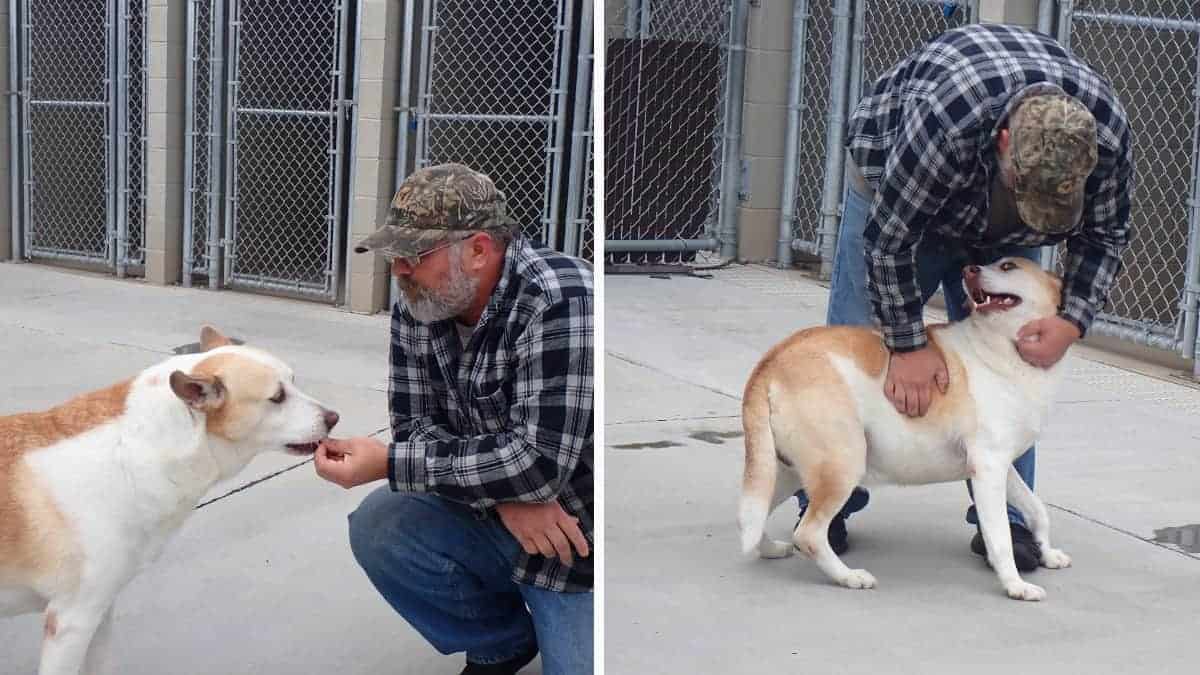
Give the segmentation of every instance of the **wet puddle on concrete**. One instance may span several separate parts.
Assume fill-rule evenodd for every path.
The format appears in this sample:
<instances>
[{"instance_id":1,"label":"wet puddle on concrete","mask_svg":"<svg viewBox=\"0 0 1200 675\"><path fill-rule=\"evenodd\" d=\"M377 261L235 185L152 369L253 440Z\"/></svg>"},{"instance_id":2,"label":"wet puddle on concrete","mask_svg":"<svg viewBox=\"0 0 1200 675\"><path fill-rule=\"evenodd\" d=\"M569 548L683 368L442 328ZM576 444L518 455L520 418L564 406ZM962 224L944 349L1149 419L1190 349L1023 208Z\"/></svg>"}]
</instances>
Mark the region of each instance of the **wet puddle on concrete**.
<instances>
[{"instance_id":1,"label":"wet puddle on concrete","mask_svg":"<svg viewBox=\"0 0 1200 675\"><path fill-rule=\"evenodd\" d=\"M1190 524L1181 526L1173 526L1155 530L1155 535L1152 541L1170 545L1191 553L1200 553L1200 524Z\"/></svg>"},{"instance_id":2,"label":"wet puddle on concrete","mask_svg":"<svg viewBox=\"0 0 1200 675\"><path fill-rule=\"evenodd\" d=\"M723 445L727 439L739 438L744 434L740 431L723 431L700 430L688 434L688 438L715 445ZM682 443L669 440L637 442L610 445L611 449L628 450L662 449L676 447L682 447Z\"/></svg>"},{"instance_id":3,"label":"wet puddle on concrete","mask_svg":"<svg viewBox=\"0 0 1200 675\"><path fill-rule=\"evenodd\" d=\"M719 432L717 431L699 431L689 434L689 438L702 441L716 445L724 444L725 439L731 439L741 437L744 433L740 431Z\"/></svg>"},{"instance_id":4,"label":"wet puddle on concrete","mask_svg":"<svg viewBox=\"0 0 1200 675\"><path fill-rule=\"evenodd\" d=\"M638 442L622 444L617 444L610 446L614 449L629 450L658 449L663 449L673 447L679 447L681 444L672 441L662 440L664 441L642 442Z\"/></svg>"}]
</instances>

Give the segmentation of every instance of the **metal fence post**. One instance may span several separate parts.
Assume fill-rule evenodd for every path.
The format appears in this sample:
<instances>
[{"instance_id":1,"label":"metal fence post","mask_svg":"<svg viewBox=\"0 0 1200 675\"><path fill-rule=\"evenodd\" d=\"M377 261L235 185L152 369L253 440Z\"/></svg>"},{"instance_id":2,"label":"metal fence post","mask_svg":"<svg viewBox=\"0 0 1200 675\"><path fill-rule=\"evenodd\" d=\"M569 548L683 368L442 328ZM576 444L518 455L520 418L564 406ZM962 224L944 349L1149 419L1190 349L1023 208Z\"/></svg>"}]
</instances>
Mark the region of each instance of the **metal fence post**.
<instances>
[{"instance_id":1,"label":"metal fence post","mask_svg":"<svg viewBox=\"0 0 1200 675\"><path fill-rule=\"evenodd\" d=\"M1038 9L1037 30L1047 35L1051 35L1054 19L1054 0L1039 0Z\"/></svg>"},{"instance_id":2,"label":"metal fence post","mask_svg":"<svg viewBox=\"0 0 1200 675\"><path fill-rule=\"evenodd\" d=\"M10 208L11 244L11 260L17 261L22 259L21 232L24 226L21 217L21 167L19 151L21 140L18 118L18 108L21 104L21 91L20 72L18 67L19 49L19 0L9 0L8 48L9 56L8 86L9 118Z\"/></svg>"},{"instance_id":3,"label":"metal fence post","mask_svg":"<svg viewBox=\"0 0 1200 675\"><path fill-rule=\"evenodd\" d=\"M581 252L582 219L580 205L587 187L583 184L587 175L586 166L587 158L584 145L590 133L588 125L591 95L592 47L593 2L584 2L582 10L579 45L574 86L574 102L570 176L568 184L566 215L567 223L564 240L563 250L570 255L580 256Z\"/></svg>"},{"instance_id":4,"label":"metal fence post","mask_svg":"<svg viewBox=\"0 0 1200 675\"><path fill-rule=\"evenodd\" d=\"M1070 50L1071 19L1073 0L1059 0L1059 13L1057 33L1057 39L1065 49Z\"/></svg>"},{"instance_id":5,"label":"metal fence post","mask_svg":"<svg viewBox=\"0 0 1200 675\"><path fill-rule=\"evenodd\" d=\"M562 183L564 166L567 99L568 65L572 54L572 29L575 3L567 0L564 4L555 29L557 45L557 62L551 86L553 104L547 109L557 117L547 135L552 138L552 146L546 150L553 155L549 172L544 178L543 205L543 220L545 244L551 247L558 247L559 226L558 209L562 192ZM569 211L566 218L572 217Z\"/></svg>"},{"instance_id":6,"label":"metal fence post","mask_svg":"<svg viewBox=\"0 0 1200 675\"><path fill-rule=\"evenodd\" d=\"M182 286L192 287L193 258L194 214L193 206L195 189L194 182L194 148L196 140L196 132L193 111L196 104L194 95L195 81L195 67L197 4L200 0L188 0L186 16L187 32L186 36L185 83L184 182L185 196L183 220L182 269Z\"/></svg>"},{"instance_id":7,"label":"metal fence post","mask_svg":"<svg viewBox=\"0 0 1200 675\"><path fill-rule=\"evenodd\" d=\"M1197 333L1200 328L1198 313L1200 309L1200 33L1196 33L1196 65L1194 69L1192 93L1193 103L1193 129L1190 192L1188 202L1188 235L1186 267L1182 299L1183 325L1181 356L1193 359L1193 379L1200 379L1200 343Z\"/></svg>"},{"instance_id":8,"label":"metal fence post","mask_svg":"<svg viewBox=\"0 0 1200 675\"><path fill-rule=\"evenodd\" d=\"M833 15L833 54L831 60L831 93L826 142L827 155L821 209L822 220L820 238L821 267L819 276L824 279L831 277L839 223L842 183L844 172L843 126L846 118L849 72L848 64L851 32L851 0L836 0Z\"/></svg>"},{"instance_id":9,"label":"metal fence post","mask_svg":"<svg viewBox=\"0 0 1200 675\"><path fill-rule=\"evenodd\" d=\"M739 185L741 180L742 140L742 123L745 89L746 40L748 24L748 0L732 0L731 27L729 46L729 73L726 90L726 108L722 173L722 184L720 189L721 209L717 225L717 236L721 258L730 259L736 257L738 248L738 223Z\"/></svg>"},{"instance_id":10,"label":"metal fence post","mask_svg":"<svg viewBox=\"0 0 1200 675\"><path fill-rule=\"evenodd\" d=\"M800 135L802 131L804 108L804 86L807 40L808 0L793 0L792 47L787 105L788 117L784 151L783 190L777 246L777 266L782 269L790 267L792 263L792 249L795 203L797 189Z\"/></svg>"},{"instance_id":11,"label":"metal fence post","mask_svg":"<svg viewBox=\"0 0 1200 675\"><path fill-rule=\"evenodd\" d=\"M398 94L396 139L395 144L395 163L393 193L398 190L400 185L408 175L409 166L408 162L410 134L409 128L415 111L412 102L412 66L416 20L415 9L415 0L405 0L402 19L403 35L399 58L400 81ZM396 279L389 273L388 295L389 305L399 296L399 289ZM389 203L392 195L388 195Z\"/></svg>"},{"instance_id":12,"label":"metal fence post","mask_svg":"<svg viewBox=\"0 0 1200 675\"><path fill-rule=\"evenodd\" d=\"M29 0L21 0L22 11L20 17L20 49L21 55L19 67L22 92L21 103L22 107L21 114L21 174L22 192L20 221L23 225L21 235L23 255L28 258L32 249L32 179L31 174L32 162L30 145L32 141L31 108L32 75L29 62L31 51L30 43L32 28Z\"/></svg>"},{"instance_id":13,"label":"metal fence post","mask_svg":"<svg viewBox=\"0 0 1200 675\"><path fill-rule=\"evenodd\" d=\"M221 234L216 244L219 253L211 259L212 268L220 270L220 284L227 282L232 276L233 249L236 230L237 194L236 168L237 156L237 145L238 69L237 44L240 25L240 9L239 0L230 0L230 18L220 26L225 34L226 62L226 90L227 100L222 107L226 117L226 135L223 156L225 191L225 203L222 220Z\"/></svg>"},{"instance_id":14,"label":"metal fence post","mask_svg":"<svg viewBox=\"0 0 1200 675\"><path fill-rule=\"evenodd\" d=\"M396 163L393 187L393 193L400 185L407 176L408 166L409 127L413 112L411 97L411 62L414 42L415 0L405 0L402 20L403 30L399 69L400 75L397 111L397 124L395 148L395 159Z\"/></svg>"},{"instance_id":15,"label":"metal fence post","mask_svg":"<svg viewBox=\"0 0 1200 675\"><path fill-rule=\"evenodd\" d=\"M114 259L117 278L123 278L126 274L126 265L128 241L128 150L129 146L128 121L128 0L116 0L114 23L116 42L115 60L116 64L116 78L115 99L113 106L116 122L115 129L117 144L115 151L115 181L112 185L116 196L115 200L116 232Z\"/></svg>"}]
</instances>

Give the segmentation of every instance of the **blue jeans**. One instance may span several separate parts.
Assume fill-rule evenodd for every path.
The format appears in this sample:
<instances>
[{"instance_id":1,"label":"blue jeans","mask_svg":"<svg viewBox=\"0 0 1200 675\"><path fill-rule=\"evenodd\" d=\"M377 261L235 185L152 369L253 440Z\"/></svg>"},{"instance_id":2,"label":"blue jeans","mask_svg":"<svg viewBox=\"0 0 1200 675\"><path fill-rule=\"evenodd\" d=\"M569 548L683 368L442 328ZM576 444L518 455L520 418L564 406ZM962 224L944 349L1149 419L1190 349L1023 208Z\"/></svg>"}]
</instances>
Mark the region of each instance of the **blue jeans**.
<instances>
[{"instance_id":1,"label":"blue jeans","mask_svg":"<svg viewBox=\"0 0 1200 675\"><path fill-rule=\"evenodd\" d=\"M833 267L827 317L827 325L859 325L875 327L877 323L873 307L867 293L867 274L863 234L869 214L870 198L847 186ZM966 264L977 263L962 244L928 233L918 246L916 261L918 281L923 300L927 301L942 286L949 321L959 321L968 315L965 306L967 299L962 283L961 270ZM1021 256L1040 263L1039 249L1011 246L976 253L976 257L992 260L1007 256ZM1035 448L1031 447L1014 461L1013 465L1028 486L1033 487L1035 470ZM857 486L840 512L843 518L865 507L869 498L867 491ZM1024 525L1024 517L1010 504L1008 510L1010 521ZM973 503L965 514L968 523L979 524ZM802 508L807 505L807 496L801 491L797 493ZM967 481L968 493L973 495L970 481Z\"/></svg>"},{"instance_id":2,"label":"blue jeans","mask_svg":"<svg viewBox=\"0 0 1200 675\"><path fill-rule=\"evenodd\" d=\"M381 596L441 654L465 652L468 662L484 664L505 661L529 650L536 644L540 653L545 675L590 674L593 667L593 594L550 591L513 581L512 574L521 546L495 517L480 521L471 509L433 495L394 492L385 484L371 493L349 517L349 539L354 556Z\"/></svg>"}]
</instances>

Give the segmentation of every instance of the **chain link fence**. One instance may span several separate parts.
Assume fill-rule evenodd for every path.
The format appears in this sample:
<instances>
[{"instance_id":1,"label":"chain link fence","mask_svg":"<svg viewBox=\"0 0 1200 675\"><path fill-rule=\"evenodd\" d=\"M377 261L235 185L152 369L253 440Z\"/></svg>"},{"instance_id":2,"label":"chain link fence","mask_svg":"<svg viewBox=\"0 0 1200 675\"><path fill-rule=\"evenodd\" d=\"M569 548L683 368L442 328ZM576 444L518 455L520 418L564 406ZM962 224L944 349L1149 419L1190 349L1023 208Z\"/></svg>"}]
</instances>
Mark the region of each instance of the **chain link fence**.
<instances>
[{"instance_id":1,"label":"chain link fence","mask_svg":"<svg viewBox=\"0 0 1200 675\"><path fill-rule=\"evenodd\" d=\"M261 0L233 0L230 9L229 65L230 99L226 169L230 192L225 216L226 232L223 271L230 286L275 291L336 301L339 287L341 214L345 191L342 178L346 165L348 100L343 90L347 85L349 3L335 0L307 0L284 3Z\"/></svg>"},{"instance_id":2,"label":"chain link fence","mask_svg":"<svg viewBox=\"0 0 1200 675\"><path fill-rule=\"evenodd\" d=\"M526 235L552 246L560 246L569 89L569 67L573 57L572 26L579 3L571 0L518 0L506 3L482 3L469 0L440 0L423 3L417 98L413 118L416 128L416 167L423 167L448 162L461 162L491 176L507 197L510 215L521 225ZM401 178L409 172L402 157L397 169Z\"/></svg>"},{"instance_id":3,"label":"chain link fence","mask_svg":"<svg viewBox=\"0 0 1200 675\"><path fill-rule=\"evenodd\" d=\"M22 149L25 176L24 197L24 255L37 258L60 258L107 265L111 255L110 238L110 124L109 7L105 0L69 3L46 0L26 0L22 7L22 67L25 138Z\"/></svg>"},{"instance_id":4,"label":"chain link fence","mask_svg":"<svg viewBox=\"0 0 1200 675\"><path fill-rule=\"evenodd\" d=\"M9 20L16 22L22 138L16 140L24 177L19 195L12 196L21 205L22 257L74 261L124 274L131 265L143 265L145 193L147 45L145 0L84 0L68 3L45 0L23 0Z\"/></svg>"},{"instance_id":5,"label":"chain link fence","mask_svg":"<svg viewBox=\"0 0 1200 675\"><path fill-rule=\"evenodd\" d=\"M971 9L966 2L944 2L940 0L856 0L857 10L855 16L855 42L862 45L853 54L858 63L852 67L851 91L858 93L850 98L852 106L877 79L922 45L945 31L971 22Z\"/></svg>"},{"instance_id":6,"label":"chain link fence","mask_svg":"<svg viewBox=\"0 0 1200 675\"><path fill-rule=\"evenodd\" d=\"M630 263L691 261L697 250L717 249L722 229L736 195L723 196L740 168L728 164L726 118L735 109L740 121L742 83L739 70L731 67L730 46L736 43L739 54L744 35L734 30L735 12L745 12L744 3L727 0L630 0L609 3L606 21L605 162L605 237L609 261ZM731 73L738 73L738 81L730 82Z\"/></svg>"},{"instance_id":7,"label":"chain link fence","mask_svg":"<svg viewBox=\"0 0 1200 675\"><path fill-rule=\"evenodd\" d=\"M1181 349L1190 358L1195 338L1195 296L1187 287L1189 275L1193 278L1198 254L1194 240L1196 228L1197 96L1197 43L1200 33L1195 2L1180 0L1078 0L1068 5L1066 16L1060 17L1059 40L1111 81L1128 115L1133 132L1137 184L1131 208L1132 242L1123 256L1123 269L1094 330L1144 344L1172 350ZM1060 249L1055 268L1063 273L1063 253Z\"/></svg>"},{"instance_id":8,"label":"chain link fence","mask_svg":"<svg viewBox=\"0 0 1200 675\"><path fill-rule=\"evenodd\" d=\"M822 273L828 276L835 244L837 219L840 212L844 155L840 130L850 112L876 79L921 45L941 33L970 21L975 3L951 3L929 0L811 0L794 4L795 10L801 12L803 53L793 55L793 70L799 81L790 122L794 127L787 176L781 217L790 222L792 249L823 262ZM849 94L843 105L834 95L842 85ZM790 260L786 251L779 258Z\"/></svg>"}]
</instances>

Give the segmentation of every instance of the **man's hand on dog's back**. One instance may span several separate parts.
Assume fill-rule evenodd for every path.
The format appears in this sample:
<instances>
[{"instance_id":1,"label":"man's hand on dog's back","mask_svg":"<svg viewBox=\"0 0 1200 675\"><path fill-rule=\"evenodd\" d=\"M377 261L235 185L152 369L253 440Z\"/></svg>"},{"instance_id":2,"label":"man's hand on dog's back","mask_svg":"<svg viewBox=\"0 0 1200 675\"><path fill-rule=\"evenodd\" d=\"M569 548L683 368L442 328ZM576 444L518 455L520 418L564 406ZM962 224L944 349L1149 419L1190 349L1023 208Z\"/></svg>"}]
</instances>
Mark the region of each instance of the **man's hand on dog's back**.
<instances>
[{"instance_id":1,"label":"man's hand on dog's back","mask_svg":"<svg viewBox=\"0 0 1200 675\"><path fill-rule=\"evenodd\" d=\"M949 382L948 373L944 358L939 350L927 346L914 351L892 353L884 386L885 394L899 412L910 417L920 417L925 415L929 408L932 398L932 389L935 383L942 394L946 393Z\"/></svg>"}]
</instances>

